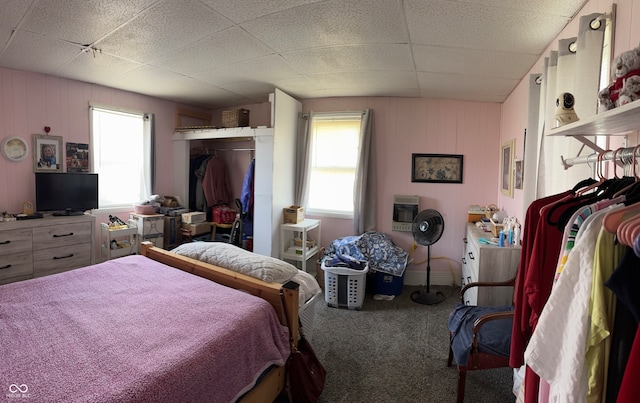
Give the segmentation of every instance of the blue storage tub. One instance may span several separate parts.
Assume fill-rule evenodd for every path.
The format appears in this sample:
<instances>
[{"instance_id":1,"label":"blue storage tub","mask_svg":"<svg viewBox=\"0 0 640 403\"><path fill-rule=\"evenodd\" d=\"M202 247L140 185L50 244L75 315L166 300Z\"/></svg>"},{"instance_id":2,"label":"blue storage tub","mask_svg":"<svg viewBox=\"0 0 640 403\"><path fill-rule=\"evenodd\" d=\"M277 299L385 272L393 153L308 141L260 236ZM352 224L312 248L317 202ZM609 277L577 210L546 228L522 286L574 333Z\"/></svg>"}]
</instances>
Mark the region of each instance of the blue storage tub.
<instances>
[{"instance_id":1,"label":"blue storage tub","mask_svg":"<svg viewBox=\"0 0 640 403\"><path fill-rule=\"evenodd\" d=\"M405 271L402 276L396 276L386 273L377 271L373 273L373 285L372 290L373 294L390 295L399 296L402 291L404 283L404 275Z\"/></svg>"}]
</instances>

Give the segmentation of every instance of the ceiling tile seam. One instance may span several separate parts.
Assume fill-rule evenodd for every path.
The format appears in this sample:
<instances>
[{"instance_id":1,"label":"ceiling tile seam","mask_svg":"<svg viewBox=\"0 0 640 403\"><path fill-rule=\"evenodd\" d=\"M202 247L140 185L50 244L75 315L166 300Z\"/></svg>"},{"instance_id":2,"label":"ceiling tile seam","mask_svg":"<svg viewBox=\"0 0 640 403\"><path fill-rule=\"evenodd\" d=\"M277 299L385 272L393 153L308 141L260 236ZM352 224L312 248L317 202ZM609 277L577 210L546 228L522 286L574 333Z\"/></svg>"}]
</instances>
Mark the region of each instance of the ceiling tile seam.
<instances>
[{"instance_id":1,"label":"ceiling tile seam","mask_svg":"<svg viewBox=\"0 0 640 403\"><path fill-rule=\"evenodd\" d=\"M16 34L21 28L24 24L27 18L32 12L38 0L33 0L29 6L26 11L22 16L20 20L16 26L11 28L11 33L7 41L4 46L0 51L0 59L5 52L9 47L11 43L14 39Z\"/></svg>"},{"instance_id":2,"label":"ceiling tile seam","mask_svg":"<svg viewBox=\"0 0 640 403\"><path fill-rule=\"evenodd\" d=\"M301 4L291 7L280 10L270 13L257 16L257 17L239 22L235 21L229 17L225 15L220 11L209 5L204 3L203 4L213 10L217 13L230 21L235 25L239 25L251 22L267 17L277 15L281 13L288 12L295 9L300 8L306 8L311 6L315 6L324 3L329 3L335 0L323 0L312 3L308 4Z\"/></svg>"},{"instance_id":3,"label":"ceiling tile seam","mask_svg":"<svg viewBox=\"0 0 640 403\"><path fill-rule=\"evenodd\" d=\"M423 91L420 85L420 81L418 73L417 65L414 53L412 40L411 33L409 29L406 15L407 11L403 0L397 0L398 5L401 11L402 21L403 26L405 30L406 37L408 40L409 51L410 53L416 87L418 91Z\"/></svg>"},{"instance_id":4,"label":"ceiling tile seam","mask_svg":"<svg viewBox=\"0 0 640 403\"><path fill-rule=\"evenodd\" d=\"M485 48L469 47L451 46L432 44L413 43L409 45L412 47L421 47L436 48L446 50L453 49L458 50L469 51L473 51L479 53L485 52L489 52L494 54L509 55L530 56L535 57L539 57L539 54L535 53L513 51L497 50Z\"/></svg>"}]
</instances>

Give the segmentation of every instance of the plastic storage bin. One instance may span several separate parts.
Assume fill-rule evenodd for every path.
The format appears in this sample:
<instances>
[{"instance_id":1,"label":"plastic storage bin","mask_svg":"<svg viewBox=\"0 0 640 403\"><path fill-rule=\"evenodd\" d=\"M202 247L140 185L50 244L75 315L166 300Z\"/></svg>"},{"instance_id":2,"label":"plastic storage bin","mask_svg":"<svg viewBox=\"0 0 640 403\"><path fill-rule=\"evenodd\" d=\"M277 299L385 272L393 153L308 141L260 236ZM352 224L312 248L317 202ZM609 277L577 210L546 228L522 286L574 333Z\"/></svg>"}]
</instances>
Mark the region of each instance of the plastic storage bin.
<instances>
[{"instance_id":1,"label":"plastic storage bin","mask_svg":"<svg viewBox=\"0 0 640 403\"><path fill-rule=\"evenodd\" d=\"M372 274L373 285L372 286L372 291L374 294L387 295L399 296L402 291L404 283L404 272L402 276L396 276L386 273L377 271L373 271Z\"/></svg>"},{"instance_id":2,"label":"plastic storage bin","mask_svg":"<svg viewBox=\"0 0 640 403\"><path fill-rule=\"evenodd\" d=\"M363 304L366 288L366 275L369 269L367 264L363 270L357 270L344 267L327 267L323 261L321 266L324 272L325 300L329 307L345 307L349 309L353 309L360 310Z\"/></svg>"}]
</instances>

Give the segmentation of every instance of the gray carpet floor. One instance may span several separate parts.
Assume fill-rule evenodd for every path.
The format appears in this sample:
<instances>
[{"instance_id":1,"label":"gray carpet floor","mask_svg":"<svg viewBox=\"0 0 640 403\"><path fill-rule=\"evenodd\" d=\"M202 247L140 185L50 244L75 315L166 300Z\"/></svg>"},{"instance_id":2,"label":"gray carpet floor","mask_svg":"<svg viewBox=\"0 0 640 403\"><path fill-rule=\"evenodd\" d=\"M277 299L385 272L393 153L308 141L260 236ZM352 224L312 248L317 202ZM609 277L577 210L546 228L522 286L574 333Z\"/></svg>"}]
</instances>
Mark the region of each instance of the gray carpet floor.
<instances>
[{"instance_id":1,"label":"gray carpet floor","mask_svg":"<svg viewBox=\"0 0 640 403\"><path fill-rule=\"evenodd\" d=\"M420 305L410 300L410 293L423 288L405 286L401 294L390 301L373 299L371 294L367 292L361 310L352 310L327 306L323 299L315 305L315 321L312 335L312 346L327 371L327 381L319 402L456 402L457 374L455 366L447 367L448 349L448 339L447 318L458 300L459 288L432 286L431 291L441 291L447 298L442 303L435 305ZM469 372L467 376L465 402L515 402L512 392L512 368L497 369Z\"/></svg>"}]
</instances>

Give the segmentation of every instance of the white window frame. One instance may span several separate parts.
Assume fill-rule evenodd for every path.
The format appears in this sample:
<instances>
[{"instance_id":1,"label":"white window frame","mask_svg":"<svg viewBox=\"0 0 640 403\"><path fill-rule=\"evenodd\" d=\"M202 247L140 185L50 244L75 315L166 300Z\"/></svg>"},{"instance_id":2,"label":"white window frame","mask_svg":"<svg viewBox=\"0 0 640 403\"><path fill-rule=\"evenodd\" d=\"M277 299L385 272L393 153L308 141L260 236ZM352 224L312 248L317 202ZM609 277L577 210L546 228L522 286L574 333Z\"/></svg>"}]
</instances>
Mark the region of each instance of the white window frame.
<instances>
[{"instance_id":1,"label":"white window frame","mask_svg":"<svg viewBox=\"0 0 640 403\"><path fill-rule=\"evenodd\" d=\"M344 120L358 120L361 128L363 111L355 111L353 112L319 112L313 114L313 120L329 120L335 121ZM335 210L314 208L307 206L307 214L314 216L323 217L345 219L353 219L353 204L349 211L339 211ZM314 170L314 152L315 136L314 121L310 122L310 130L309 139L311 146L309 153L309 180L311 181L311 176ZM357 146L354 152L355 162L353 168L354 186L355 184L355 175L357 168L359 149L361 145L361 132L359 128L358 133ZM340 167L336 167L335 170L351 170L351 168ZM310 205L311 199L311 189L309 193L307 204ZM353 196L353 188L344 192L350 192ZM313 186L312 182L309 183L309 190Z\"/></svg>"},{"instance_id":2,"label":"white window frame","mask_svg":"<svg viewBox=\"0 0 640 403\"><path fill-rule=\"evenodd\" d=\"M91 144L91 171L97 173L99 180L99 208L95 212L99 214L108 214L122 212L129 212L133 210L133 204L148 198L153 194L154 185L154 161L155 157L154 153L154 115L152 114L130 109L116 107L92 103L89 107L89 116ZM121 203L107 204L105 205L101 197L102 192L106 190L100 184L100 172L102 168L100 166L99 133L94 130L94 111L138 117L142 119L143 123L142 144L143 155L137 157L142 159L142 172L138 175L129 175L121 180L132 180L137 176L140 180L140 200L132 200ZM123 152L127 153L126 146L123 146ZM133 159L137 156L131 156Z\"/></svg>"}]
</instances>

